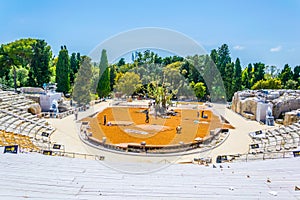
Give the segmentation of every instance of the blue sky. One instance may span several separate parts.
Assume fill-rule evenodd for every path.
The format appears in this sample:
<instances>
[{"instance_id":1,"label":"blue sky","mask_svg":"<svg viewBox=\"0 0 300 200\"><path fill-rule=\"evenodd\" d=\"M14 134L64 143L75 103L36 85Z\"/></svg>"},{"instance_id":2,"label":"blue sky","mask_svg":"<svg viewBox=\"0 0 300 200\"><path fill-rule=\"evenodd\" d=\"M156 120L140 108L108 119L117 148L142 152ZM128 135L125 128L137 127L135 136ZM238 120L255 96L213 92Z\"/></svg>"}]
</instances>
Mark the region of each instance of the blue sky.
<instances>
[{"instance_id":1,"label":"blue sky","mask_svg":"<svg viewBox=\"0 0 300 200\"><path fill-rule=\"evenodd\" d=\"M275 65L281 68L287 62L293 67L300 64L300 0L253 0L249 1L227 0L216 0L212 1L190 0L183 1L167 0L161 1L157 0L141 1L134 0L120 1L112 0L106 1L98 0L0 0L0 43L7 43L18 39L27 37L45 39L51 46L56 55L61 45L66 45L70 52L79 52L87 54L100 43L112 36L131 29L146 27L158 27L170 29L180 32L192 38L201 45L209 52L225 43L229 45L232 58L240 57L243 65L260 61L269 65Z\"/></svg>"}]
</instances>

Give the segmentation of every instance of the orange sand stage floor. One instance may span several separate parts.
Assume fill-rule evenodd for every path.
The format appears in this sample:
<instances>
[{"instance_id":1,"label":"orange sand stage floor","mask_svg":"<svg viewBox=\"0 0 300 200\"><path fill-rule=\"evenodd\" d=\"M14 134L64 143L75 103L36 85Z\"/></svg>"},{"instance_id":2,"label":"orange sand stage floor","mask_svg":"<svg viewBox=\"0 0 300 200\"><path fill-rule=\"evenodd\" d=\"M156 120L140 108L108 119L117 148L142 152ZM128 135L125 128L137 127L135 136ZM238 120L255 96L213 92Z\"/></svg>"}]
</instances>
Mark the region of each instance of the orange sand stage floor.
<instances>
[{"instance_id":1,"label":"orange sand stage floor","mask_svg":"<svg viewBox=\"0 0 300 200\"><path fill-rule=\"evenodd\" d=\"M82 121L89 121L92 135L95 139L102 141L103 137L106 137L106 143L111 144L142 143L140 142L145 141L147 145L164 145L179 144L180 142L187 143L194 142L194 139L198 137L203 138L209 135L210 130L213 130L217 128L232 128L231 124L223 124L218 116L214 115L212 111L208 110L204 110L204 114L207 118L201 118L202 111L200 111L200 117L197 119L197 110L185 109L175 110L177 115L166 119L159 117L155 118L154 116L149 114L149 123L145 123L145 113L141 112L145 110L144 108L110 107L112 108L107 108L102 112L97 114L97 116L93 118L86 118ZM181 124L182 130L180 134L176 134L176 127ZM104 115L106 115L106 122L112 122L113 126L104 125Z\"/></svg>"}]
</instances>

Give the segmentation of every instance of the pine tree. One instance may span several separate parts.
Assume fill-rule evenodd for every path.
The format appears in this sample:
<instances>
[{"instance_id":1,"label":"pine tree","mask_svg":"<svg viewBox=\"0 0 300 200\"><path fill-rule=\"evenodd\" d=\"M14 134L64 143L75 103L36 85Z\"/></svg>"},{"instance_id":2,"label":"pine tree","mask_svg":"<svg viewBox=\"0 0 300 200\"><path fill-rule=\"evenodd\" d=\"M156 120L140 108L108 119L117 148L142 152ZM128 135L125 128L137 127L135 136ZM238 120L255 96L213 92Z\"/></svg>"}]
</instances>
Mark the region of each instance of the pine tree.
<instances>
[{"instance_id":1,"label":"pine tree","mask_svg":"<svg viewBox=\"0 0 300 200\"><path fill-rule=\"evenodd\" d=\"M73 95L73 99L80 105L85 105L89 103L91 101L90 90L91 81L92 73L91 59L85 56L81 62L81 66L79 70L76 78L74 84Z\"/></svg>"},{"instance_id":2,"label":"pine tree","mask_svg":"<svg viewBox=\"0 0 300 200\"><path fill-rule=\"evenodd\" d=\"M230 63L231 63L231 59L228 45L227 44L223 44L220 48L219 46L217 53L218 53L217 61L217 65L216 63L218 69L220 72L223 79L224 81L225 69L227 64Z\"/></svg>"},{"instance_id":3,"label":"pine tree","mask_svg":"<svg viewBox=\"0 0 300 200\"><path fill-rule=\"evenodd\" d=\"M68 51L66 48L66 46L62 47L59 53L58 60L56 67L56 75L57 91L59 92L68 93L70 89L70 78L69 74L70 70L70 63L69 58Z\"/></svg>"},{"instance_id":4,"label":"pine tree","mask_svg":"<svg viewBox=\"0 0 300 200\"><path fill-rule=\"evenodd\" d=\"M97 89L98 96L102 98L108 96L110 92L110 78L108 64L107 56L106 51L107 50L103 49L101 54L101 58L99 67L100 69L99 76L99 80L98 84Z\"/></svg>"}]
</instances>

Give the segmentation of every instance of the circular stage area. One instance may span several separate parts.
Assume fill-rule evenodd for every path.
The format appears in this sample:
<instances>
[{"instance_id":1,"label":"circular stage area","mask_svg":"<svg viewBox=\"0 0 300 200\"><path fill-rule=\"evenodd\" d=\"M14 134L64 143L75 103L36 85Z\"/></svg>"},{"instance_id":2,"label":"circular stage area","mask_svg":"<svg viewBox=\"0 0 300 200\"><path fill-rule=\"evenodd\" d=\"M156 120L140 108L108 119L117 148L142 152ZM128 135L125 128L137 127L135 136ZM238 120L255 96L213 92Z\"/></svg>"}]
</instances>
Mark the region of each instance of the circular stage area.
<instances>
[{"instance_id":1,"label":"circular stage area","mask_svg":"<svg viewBox=\"0 0 300 200\"><path fill-rule=\"evenodd\" d=\"M174 146L174 148L182 147L199 146L204 143L210 143L216 133L216 130L222 131L233 127L229 124L222 122L221 117L214 114L210 108L203 107L199 110L197 105L197 109L185 108L175 109L165 115L157 116L152 109L145 108L121 107L108 107L94 117L86 118L82 120L88 124L86 132L86 137L95 144L96 143L108 148L115 147L119 148L122 150L127 151L129 147L135 147L140 150L147 149L147 147L151 149L160 149ZM147 112L149 117L147 121Z\"/></svg>"}]
</instances>

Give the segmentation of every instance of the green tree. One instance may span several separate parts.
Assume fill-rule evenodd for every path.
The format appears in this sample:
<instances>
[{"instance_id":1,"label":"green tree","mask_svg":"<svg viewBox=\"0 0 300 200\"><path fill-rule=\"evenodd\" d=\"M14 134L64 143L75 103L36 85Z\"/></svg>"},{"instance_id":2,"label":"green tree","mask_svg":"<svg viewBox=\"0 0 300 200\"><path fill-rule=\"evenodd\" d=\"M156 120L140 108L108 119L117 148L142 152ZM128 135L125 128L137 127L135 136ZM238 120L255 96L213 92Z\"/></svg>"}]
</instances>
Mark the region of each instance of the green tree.
<instances>
[{"instance_id":1,"label":"green tree","mask_svg":"<svg viewBox=\"0 0 300 200\"><path fill-rule=\"evenodd\" d=\"M217 52L218 54L217 62L216 65L220 72L223 79L224 80L226 65L232 62L231 61L231 60L229 48L227 44L224 44L220 47L219 47Z\"/></svg>"},{"instance_id":2,"label":"green tree","mask_svg":"<svg viewBox=\"0 0 300 200\"><path fill-rule=\"evenodd\" d=\"M28 70L25 68L20 67L19 69L18 67L17 74L17 79L19 87L23 87L26 86L28 77Z\"/></svg>"},{"instance_id":3,"label":"green tree","mask_svg":"<svg viewBox=\"0 0 300 200\"><path fill-rule=\"evenodd\" d=\"M286 85L287 81L291 79L293 79L293 73L290 66L287 64L286 63L282 71L280 72L279 77L283 85Z\"/></svg>"},{"instance_id":4,"label":"green tree","mask_svg":"<svg viewBox=\"0 0 300 200\"><path fill-rule=\"evenodd\" d=\"M118 61L117 66L121 66L127 64L125 62L125 58L122 58Z\"/></svg>"},{"instance_id":5,"label":"green tree","mask_svg":"<svg viewBox=\"0 0 300 200\"><path fill-rule=\"evenodd\" d=\"M91 85L90 90L92 94L96 94L97 92L97 87L99 80L99 74L100 70L98 65L96 65L96 63L92 65L92 70Z\"/></svg>"},{"instance_id":6,"label":"green tree","mask_svg":"<svg viewBox=\"0 0 300 200\"><path fill-rule=\"evenodd\" d=\"M28 68L28 66L31 61L33 53L32 48L33 44L35 44L37 40L29 38L27 39L22 39L3 45L1 45L0 50L0 74L4 74L7 81L8 82L12 82L8 80L13 78L13 84L16 91L17 85L17 68L19 67ZM9 77L9 72L12 67L13 71L13 77Z\"/></svg>"},{"instance_id":7,"label":"green tree","mask_svg":"<svg viewBox=\"0 0 300 200\"><path fill-rule=\"evenodd\" d=\"M80 105L84 105L88 104L91 100L90 87L91 83L92 71L91 59L87 57L83 57L82 61L81 62L81 66L78 72L78 74L75 80L74 84L73 95L73 99Z\"/></svg>"},{"instance_id":8,"label":"green tree","mask_svg":"<svg viewBox=\"0 0 300 200\"><path fill-rule=\"evenodd\" d=\"M264 64L260 62L259 63L255 63L253 64L254 66L254 72L253 83L255 83L260 80L264 80L265 70L265 64Z\"/></svg>"},{"instance_id":9,"label":"green tree","mask_svg":"<svg viewBox=\"0 0 300 200\"><path fill-rule=\"evenodd\" d=\"M36 84L37 84L35 79L34 76L33 68L30 68L29 72L28 73L27 86L36 86Z\"/></svg>"},{"instance_id":10,"label":"green tree","mask_svg":"<svg viewBox=\"0 0 300 200\"><path fill-rule=\"evenodd\" d=\"M235 63L234 66L234 79L233 83L234 87L234 92L239 91L242 89L242 69L241 67L239 58L237 58Z\"/></svg>"},{"instance_id":11,"label":"green tree","mask_svg":"<svg viewBox=\"0 0 300 200\"><path fill-rule=\"evenodd\" d=\"M248 81L249 76L248 78L248 73L247 66L242 72L242 89L250 89L249 84L249 79Z\"/></svg>"},{"instance_id":12,"label":"green tree","mask_svg":"<svg viewBox=\"0 0 300 200\"><path fill-rule=\"evenodd\" d=\"M55 83L56 81L56 67L58 59L58 57L52 57L54 58L50 59L49 65L50 73L51 73L50 80L51 83Z\"/></svg>"},{"instance_id":13,"label":"green tree","mask_svg":"<svg viewBox=\"0 0 300 200\"><path fill-rule=\"evenodd\" d=\"M204 82L203 76L202 76L205 65L205 58L207 58L203 55L195 55L193 56L188 56L186 60L189 62L189 75L188 77L190 82L194 81L195 83L200 82Z\"/></svg>"},{"instance_id":14,"label":"green tree","mask_svg":"<svg viewBox=\"0 0 300 200\"><path fill-rule=\"evenodd\" d=\"M16 72L16 68L18 64L18 62L14 56L9 54L9 50L6 46L2 45L1 46L0 50L0 54L1 74L3 74L4 75L2 79L2 83L9 85L9 83L10 75L9 77L10 72L10 68L14 69L13 70L14 76L14 85L15 91L17 88L17 82L16 77L17 79Z\"/></svg>"},{"instance_id":15,"label":"green tree","mask_svg":"<svg viewBox=\"0 0 300 200\"><path fill-rule=\"evenodd\" d=\"M31 67L32 71L30 70L31 71L29 80L28 85L33 86L37 86L41 87L44 83L49 83L51 75L49 63L52 56L51 47L43 40L37 40L35 44L33 46L33 56L31 62Z\"/></svg>"},{"instance_id":16,"label":"green tree","mask_svg":"<svg viewBox=\"0 0 300 200\"><path fill-rule=\"evenodd\" d=\"M297 82L297 86L299 87L300 85L300 66L296 66L295 68L294 66L293 75L293 80Z\"/></svg>"},{"instance_id":17,"label":"green tree","mask_svg":"<svg viewBox=\"0 0 300 200\"><path fill-rule=\"evenodd\" d=\"M291 79L289 79L286 83L284 88L287 89L291 89L296 90L297 89L297 85L298 85L297 81L295 81Z\"/></svg>"},{"instance_id":18,"label":"green tree","mask_svg":"<svg viewBox=\"0 0 300 200\"><path fill-rule=\"evenodd\" d=\"M247 69L248 79L247 77L248 83L246 84L246 88L250 89L253 85L254 84L253 77L253 67L251 63L249 63Z\"/></svg>"},{"instance_id":19,"label":"green tree","mask_svg":"<svg viewBox=\"0 0 300 200\"><path fill-rule=\"evenodd\" d=\"M26 86L28 77L28 70L26 68L20 67L18 68L16 68L16 83L17 87L22 87ZM9 75L10 79L9 78L8 85L10 86L12 85L14 81L13 82L14 74L14 69L12 68L11 67Z\"/></svg>"},{"instance_id":20,"label":"green tree","mask_svg":"<svg viewBox=\"0 0 300 200\"><path fill-rule=\"evenodd\" d=\"M161 113L164 113L168 103L170 106L171 102L171 98L172 98L174 94L169 90L168 89L166 84L165 83L159 84L158 83L154 81L154 82L149 83L147 87L148 94L150 97L155 99L156 105L157 106L159 106L159 109Z\"/></svg>"},{"instance_id":21,"label":"green tree","mask_svg":"<svg viewBox=\"0 0 300 200\"><path fill-rule=\"evenodd\" d=\"M234 93L233 79L234 75L234 63L227 63L225 69L225 74L223 79L226 95L227 101L231 101L232 97Z\"/></svg>"},{"instance_id":22,"label":"green tree","mask_svg":"<svg viewBox=\"0 0 300 200\"><path fill-rule=\"evenodd\" d=\"M187 61L185 61L182 65L180 69L180 72L187 80L190 74L190 65L189 67L190 63Z\"/></svg>"},{"instance_id":23,"label":"green tree","mask_svg":"<svg viewBox=\"0 0 300 200\"><path fill-rule=\"evenodd\" d=\"M169 90L170 90L173 95L184 96L191 96L193 93L192 88L190 88L188 82L182 74L181 76L180 69L184 63L180 61L176 61L164 67L162 71L163 72L162 76L163 82L168 89Z\"/></svg>"},{"instance_id":24,"label":"green tree","mask_svg":"<svg viewBox=\"0 0 300 200\"><path fill-rule=\"evenodd\" d=\"M74 84L75 76L78 71L78 67L77 69L78 65L77 64L76 53L72 53L70 59L70 84L72 85Z\"/></svg>"},{"instance_id":25,"label":"green tree","mask_svg":"<svg viewBox=\"0 0 300 200\"><path fill-rule=\"evenodd\" d=\"M70 84L73 85L74 83L74 81L76 77L76 75L80 67L81 63L81 58L80 53L72 53L70 59Z\"/></svg>"},{"instance_id":26,"label":"green tree","mask_svg":"<svg viewBox=\"0 0 300 200\"><path fill-rule=\"evenodd\" d=\"M211 52L210 57L212 61L213 61L215 65L217 65L218 59L218 54L216 49L213 49Z\"/></svg>"},{"instance_id":27,"label":"green tree","mask_svg":"<svg viewBox=\"0 0 300 200\"><path fill-rule=\"evenodd\" d=\"M195 95L198 99L201 99L205 96L206 92L206 88L204 83L200 82L196 83L196 85L193 81L191 84L192 89L193 88Z\"/></svg>"},{"instance_id":28,"label":"green tree","mask_svg":"<svg viewBox=\"0 0 300 200\"><path fill-rule=\"evenodd\" d=\"M129 96L133 94L136 90L142 86L141 83L141 81L139 75L134 73L135 72L126 72L118 81L115 86L116 91L126 95L127 96Z\"/></svg>"},{"instance_id":29,"label":"green tree","mask_svg":"<svg viewBox=\"0 0 300 200\"><path fill-rule=\"evenodd\" d=\"M99 76L99 80L98 84L97 89L98 96L102 98L108 96L111 90L110 87L110 78L108 64L107 56L106 51L107 50L103 49L101 55L100 63L99 67L100 69Z\"/></svg>"},{"instance_id":30,"label":"green tree","mask_svg":"<svg viewBox=\"0 0 300 200\"><path fill-rule=\"evenodd\" d=\"M207 55L205 57L203 73L203 77L205 81L205 86L206 84L207 91L206 91L208 95L207 96L209 101L215 101L222 102L224 103L226 101L225 96L226 96L223 79L222 78L220 72L211 58L212 57Z\"/></svg>"},{"instance_id":31,"label":"green tree","mask_svg":"<svg viewBox=\"0 0 300 200\"><path fill-rule=\"evenodd\" d=\"M70 62L67 48L62 46L58 56L58 59L56 67L56 76L57 90L58 92L62 92L65 94L69 92L70 88L70 74L69 76L70 68Z\"/></svg>"},{"instance_id":32,"label":"green tree","mask_svg":"<svg viewBox=\"0 0 300 200\"><path fill-rule=\"evenodd\" d=\"M298 80L300 76L300 66L296 66L295 68L294 66L293 75L293 80L298 81Z\"/></svg>"},{"instance_id":33,"label":"green tree","mask_svg":"<svg viewBox=\"0 0 300 200\"><path fill-rule=\"evenodd\" d=\"M282 88L281 81L279 79L275 78L271 78L267 80L260 80L255 83L252 87L251 89L253 90L264 89L280 89Z\"/></svg>"},{"instance_id":34,"label":"green tree","mask_svg":"<svg viewBox=\"0 0 300 200\"><path fill-rule=\"evenodd\" d=\"M110 88L112 92L115 84L116 72L116 67L113 65L111 65L110 68L109 73L110 71Z\"/></svg>"}]
</instances>

